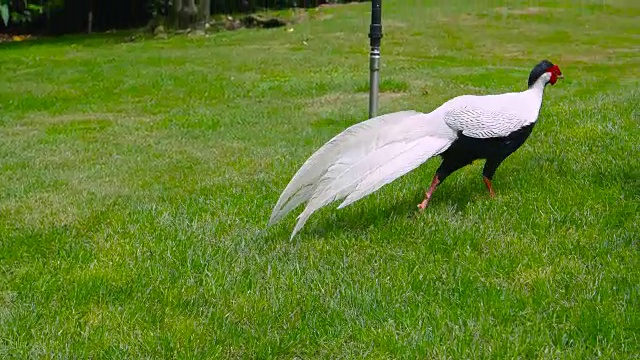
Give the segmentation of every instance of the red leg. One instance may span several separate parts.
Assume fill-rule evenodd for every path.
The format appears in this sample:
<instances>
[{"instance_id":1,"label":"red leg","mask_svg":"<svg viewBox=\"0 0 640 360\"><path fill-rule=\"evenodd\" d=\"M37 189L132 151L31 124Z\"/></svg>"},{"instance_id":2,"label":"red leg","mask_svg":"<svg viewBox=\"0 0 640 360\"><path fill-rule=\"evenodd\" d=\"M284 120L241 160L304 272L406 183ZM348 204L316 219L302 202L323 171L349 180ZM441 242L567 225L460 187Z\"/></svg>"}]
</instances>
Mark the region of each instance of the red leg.
<instances>
[{"instance_id":1,"label":"red leg","mask_svg":"<svg viewBox=\"0 0 640 360\"><path fill-rule=\"evenodd\" d=\"M493 189L492 188L492 184L490 179L489 179L485 176L483 176L483 180L486 186L489 191L490 195L491 198L495 197L495 193Z\"/></svg>"},{"instance_id":2,"label":"red leg","mask_svg":"<svg viewBox=\"0 0 640 360\"><path fill-rule=\"evenodd\" d=\"M421 211L425 209L428 205L430 199L437 186L440 182L440 181L437 175L435 175L429 188L425 195L425 199L419 204L418 205L418 209L419 207Z\"/></svg>"}]
</instances>

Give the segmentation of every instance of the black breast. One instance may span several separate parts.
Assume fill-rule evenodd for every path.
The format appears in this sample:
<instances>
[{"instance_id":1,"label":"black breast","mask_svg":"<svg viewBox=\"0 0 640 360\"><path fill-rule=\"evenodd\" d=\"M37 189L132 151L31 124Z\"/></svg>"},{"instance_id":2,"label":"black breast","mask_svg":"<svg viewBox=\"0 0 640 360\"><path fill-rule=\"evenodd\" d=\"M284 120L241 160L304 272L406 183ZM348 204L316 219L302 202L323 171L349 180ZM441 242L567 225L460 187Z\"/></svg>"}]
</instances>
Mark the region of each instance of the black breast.
<instances>
[{"instance_id":1,"label":"black breast","mask_svg":"<svg viewBox=\"0 0 640 360\"><path fill-rule=\"evenodd\" d=\"M493 159L501 161L519 148L531 134L533 127L535 123L532 123L504 137L484 138L486 139L469 137L460 132L457 140L444 152L441 155L443 159L466 165L477 159Z\"/></svg>"}]
</instances>

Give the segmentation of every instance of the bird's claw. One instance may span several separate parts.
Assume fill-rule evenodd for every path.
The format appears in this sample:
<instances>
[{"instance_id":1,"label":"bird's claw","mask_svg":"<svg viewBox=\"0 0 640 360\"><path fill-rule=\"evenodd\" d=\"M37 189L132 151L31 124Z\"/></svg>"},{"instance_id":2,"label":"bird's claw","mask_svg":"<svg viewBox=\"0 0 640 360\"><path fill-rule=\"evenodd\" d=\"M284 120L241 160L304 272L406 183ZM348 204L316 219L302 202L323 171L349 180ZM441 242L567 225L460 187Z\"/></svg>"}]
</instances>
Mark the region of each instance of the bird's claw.
<instances>
[{"instance_id":1,"label":"bird's claw","mask_svg":"<svg viewBox=\"0 0 640 360\"><path fill-rule=\"evenodd\" d=\"M428 199L426 199L419 204L416 206L418 207L420 211L424 211L428 205Z\"/></svg>"}]
</instances>

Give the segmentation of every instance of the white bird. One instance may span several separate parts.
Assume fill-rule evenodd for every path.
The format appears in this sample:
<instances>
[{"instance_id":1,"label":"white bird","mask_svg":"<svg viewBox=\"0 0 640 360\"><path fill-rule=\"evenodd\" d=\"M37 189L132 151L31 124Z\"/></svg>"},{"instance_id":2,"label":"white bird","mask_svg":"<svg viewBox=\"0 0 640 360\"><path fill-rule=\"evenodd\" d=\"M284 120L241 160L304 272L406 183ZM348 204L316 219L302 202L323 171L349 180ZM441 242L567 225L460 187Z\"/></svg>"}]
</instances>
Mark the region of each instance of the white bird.
<instances>
[{"instance_id":1,"label":"white bird","mask_svg":"<svg viewBox=\"0 0 640 360\"><path fill-rule=\"evenodd\" d=\"M275 224L291 211L307 201L306 207L300 215L291 236L292 239L315 211L332 202L342 200L339 209L351 204L416 168L432 157L440 155L443 159L423 200L418 206L422 211L426 208L436 187L452 173L478 159L487 159L483 171L483 179L492 197L495 195L490 181L501 162L520 147L529 136L539 115L545 86L563 78L558 66L544 60L534 67L529 76L527 90L496 95L464 95L453 98L431 112L404 111L382 115L351 126L327 142L306 161L293 177L281 195L271 214L269 225Z\"/></svg>"}]
</instances>

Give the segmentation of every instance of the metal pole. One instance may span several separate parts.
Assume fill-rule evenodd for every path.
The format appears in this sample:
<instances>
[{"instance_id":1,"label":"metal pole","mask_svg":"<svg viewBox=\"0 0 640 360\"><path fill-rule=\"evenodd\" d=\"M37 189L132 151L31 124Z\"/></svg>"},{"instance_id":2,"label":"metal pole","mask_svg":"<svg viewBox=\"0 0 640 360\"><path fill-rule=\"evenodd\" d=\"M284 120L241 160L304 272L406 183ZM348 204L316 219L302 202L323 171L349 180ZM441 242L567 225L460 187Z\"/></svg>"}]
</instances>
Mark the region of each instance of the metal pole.
<instances>
[{"instance_id":1,"label":"metal pole","mask_svg":"<svg viewBox=\"0 0 640 360\"><path fill-rule=\"evenodd\" d=\"M382 32L381 13L381 0L372 0L372 6L370 32L369 34L371 51L370 54L370 82L369 105L369 118L372 118L376 116L378 104L379 81L380 59L380 49L381 39L383 36Z\"/></svg>"}]
</instances>

